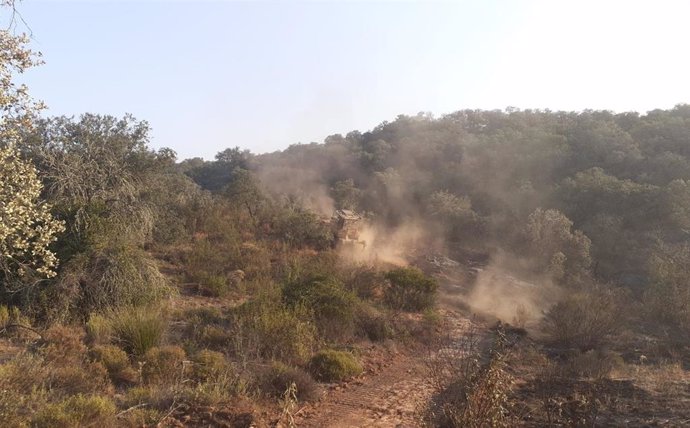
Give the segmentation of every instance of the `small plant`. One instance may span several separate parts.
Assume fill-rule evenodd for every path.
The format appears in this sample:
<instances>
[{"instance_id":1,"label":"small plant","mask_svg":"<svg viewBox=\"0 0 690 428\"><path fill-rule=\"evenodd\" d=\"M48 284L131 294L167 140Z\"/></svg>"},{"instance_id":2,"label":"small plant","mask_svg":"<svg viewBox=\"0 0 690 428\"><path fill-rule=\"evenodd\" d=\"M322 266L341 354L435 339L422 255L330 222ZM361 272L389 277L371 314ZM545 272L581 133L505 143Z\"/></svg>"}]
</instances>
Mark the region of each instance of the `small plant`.
<instances>
[{"instance_id":1,"label":"small plant","mask_svg":"<svg viewBox=\"0 0 690 428\"><path fill-rule=\"evenodd\" d=\"M340 381L360 374L363 370L360 364L353 355L347 352L332 350L322 350L312 357L309 366L310 371L317 380L327 382L331 382Z\"/></svg>"},{"instance_id":2,"label":"small plant","mask_svg":"<svg viewBox=\"0 0 690 428\"><path fill-rule=\"evenodd\" d=\"M113 331L108 319L101 315L93 313L89 318L86 324L87 340L92 344L106 344L110 342L112 338Z\"/></svg>"},{"instance_id":3,"label":"small plant","mask_svg":"<svg viewBox=\"0 0 690 428\"><path fill-rule=\"evenodd\" d=\"M183 366L186 356L185 351L181 348L177 346L165 346L163 347L154 347L148 350L143 358L142 375L143 381L148 384L153 383L164 383L173 381L179 379L183 374Z\"/></svg>"},{"instance_id":4,"label":"small plant","mask_svg":"<svg viewBox=\"0 0 690 428\"><path fill-rule=\"evenodd\" d=\"M389 285L384 292L384 297L388 305L395 309L409 311L421 311L434 306L435 301L435 297L438 287L438 283L432 278L424 274L420 269L413 267L404 267L391 270L385 274L385 278L389 281Z\"/></svg>"},{"instance_id":5,"label":"small plant","mask_svg":"<svg viewBox=\"0 0 690 428\"><path fill-rule=\"evenodd\" d=\"M211 381L222 375L233 373L233 368L222 353L205 349L198 352L193 358L192 375L196 380L202 382Z\"/></svg>"},{"instance_id":6,"label":"small plant","mask_svg":"<svg viewBox=\"0 0 690 428\"><path fill-rule=\"evenodd\" d=\"M308 401L316 399L318 391L318 386L310 374L298 368L289 366L278 362L275 362L263 377L261 389L266 393L275 397L280 397L291 385L295 384L295 394L297 399L301 401Z\"/></svg>"},{"instance_id":7,"label":"small plant","mask_svg":"<svg viewBox=\"0 0 690 428\"><path fill-rule=\"evenodd\" d=\"M31 425L37 428L71 428L81 426L108 426L113 424L115 416L116 408L115 404L107 398L98 396L85 396L80 394L69 398L61 402L48 405L37 413L33 418Z\"/></svg>"},{"instance_id":8,"label":"small plant","mask_svg":"<svg viewBox=\"0 0 690 428\"><path fill-rule=\"evenodd\" d=\"M357 316L357 324L360 335L364 336L372 341L382 341L394 337L394 329L386 315L369 306L362 305L359 310Z\"/></svg>"},{"instance_id":9,"label":"small plant","mask_svg":"<svg viewBox=\"0 0 690 428\"><path fill-rule=\"evenodd\" d=\"M135 383L138 376L136 370L131 366L129 358L125 351L114 345L98 345L91 350L91 355L94 360L100 362L106 369L111 379L117 383Z\"/></svg>"},{"instance_id":10,"label":"small plant","mask_svg":"<svg viewBox=\"0 0 690 428\"><path fill-rule=\"evenodd\" d=\"M162 340L166 327L166 322L158 311L154 311L146 308L127 308L114 312L109 317L109 323L112 329L115 340L119 343L122 348L130 354L137 356L142 356L150 349L160 344Z\"/></svg>"}]
</instances>

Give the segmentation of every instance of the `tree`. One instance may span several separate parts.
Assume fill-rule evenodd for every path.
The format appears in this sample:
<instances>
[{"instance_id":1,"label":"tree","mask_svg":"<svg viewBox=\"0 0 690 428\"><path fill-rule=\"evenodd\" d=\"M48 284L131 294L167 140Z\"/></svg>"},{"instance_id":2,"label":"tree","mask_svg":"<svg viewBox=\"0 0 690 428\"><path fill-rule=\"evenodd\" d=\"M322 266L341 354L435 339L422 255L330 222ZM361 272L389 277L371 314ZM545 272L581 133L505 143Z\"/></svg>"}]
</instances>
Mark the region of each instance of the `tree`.
<instances>
[{"instance_id":1,"label":"tree","mask_svg":"<svg viewBox=\"0 0 690 428\"><path fill-rule=\"evenodd\" d=\"M573 222L558 210L537 208L529 217L526 231L530 248L539 269L551 273L556 280L578 280L588 273L591 263L590 251L591 243L590 239L578 230L572 231Z\"/></svg>"},{"instance_id":2,"label":"tree","mask_svg":"<svg viewBox=\"0 0 690 428\"><path fill-rule=\"evenodd\" d=\"M32 164L22 159L16 145L21 134L31 129L35 115L41 109L42 105L33 101L28 94L25 86L15 84L13 80L15 73L20 73L39 63L36 55L26 48L27 37L10 35L7 31L0 31L0 109L3 113L0 119L0 279L3 291L16 291L41 279L55 276L55 269L58 263L57 257L49 248L50 244L55 241L57 234L64 230L64 223L53 218L50 211L51 207L40 200L42 185Z\"/></svg>"}]
</instances>

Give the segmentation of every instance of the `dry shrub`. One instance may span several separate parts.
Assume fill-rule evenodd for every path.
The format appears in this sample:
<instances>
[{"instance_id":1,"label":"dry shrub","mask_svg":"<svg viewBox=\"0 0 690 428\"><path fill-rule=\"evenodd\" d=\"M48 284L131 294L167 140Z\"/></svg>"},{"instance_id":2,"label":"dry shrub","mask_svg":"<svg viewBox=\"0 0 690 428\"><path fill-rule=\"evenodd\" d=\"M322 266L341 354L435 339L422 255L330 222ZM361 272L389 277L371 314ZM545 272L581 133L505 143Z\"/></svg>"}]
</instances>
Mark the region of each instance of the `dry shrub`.
<instances>
[{"instance_id":1,"label":"dry shrub","mask_svg":"<svg viewBox=\"0 0 690 428\"><path fill-rule=\"evenodd\" d=\"M332 350L321 350L310 359L309 368L315 379L326 382L331 382L340 381L360 374L363 370L361 365L353 355L347 352Z\"/></svg>"},{"instance_id":2,"label":"dry shrub","mask_svg":"<svg viewBox=\"0 0 690 428\"><path fill-rule=\"evenodd\" d=\"M81 362L86 354L87 348L84 342L84 333L81 328L58 325L54 325L44 332L42 342L37 350L40 355L42 355L47 363L64 364L77 364Z\"/></svg>"},{"instance_id":3,"label":"dry shrub","mask_svg":"<svg viewBox=\"0 0 690 428\"><path fill-rule=\"evenodd\" d=\"M65 297L71 299L70 308L83 315L93 312L99 312L123 306L134 306L152 304L172 294L174 290L159 271L155 261L143 250L127 246L112 248L105 248L78 255L66 264L60 277L57 286Z\"/></svg>"},{"instance_id":4,"label":"dry shrub","mask_svg":"<svg viewBox=\"0 0 690 428\"><path fill-rule=\"evenodd\" d=\"M111 313L108 317L108 321L112 330L115 341L126 351L130 354L137 356L142 356L150 349L160 344L164 335L167 325L166 321L160 312L149 308L141 307L137 308L124 308Z\"/></svg>"},{"instance_id":5,"label":"dry shrub","mask_svg":"<svg viewBox=\"0 0 690 428\"><path fill-rule=\"evenodd\" d=\"M111 380L116 383L136 383L139 377L137 372L132 366L130 362L129 357L125 351L114 345L99 345L92 348L90 354L94 360L101 363L107 370Z\"/></svg>"},{"instance_id":6,"label":"dry shrub","mask_svg":"<svg viewBox=\"0 0 690 428\"><path fill-rule=\"evenodd\" d=\"M280 398L290 386L294 384L296 388L296 398L300 401L310 401L316 399L318 395L318 386L310 374L301 369L276 362L270 368L262 377L261 382L261 390L265 393L276 398Z\"/></svg>"},{"instance_id":7,"label":"dry shrub","mask_svg":"<svg viewBox=\"0 0 690 428\"><path fill-rule=\"evenodd\" d=\"M25 420L42 406L48 398L44 388L48 381L48 371L41 357L28 353L21 353L11 360L0 365L0 420L7 426L22 426Z\"/></svg>"},{"instance_id":8,"label":"dry shrub","mask_svg":"<svg viewBox=\"0 0 690 428\"><path fill-rule=\"evenodd\" d=\"M42 409L32 418L31 425L37 428L69 428L100 425L101 426L112 426L114 423L116 408L115 404L107 398L98 396L85 396L80 394L70 397L63 401L58 403L48 405Z\"/></svg>"},{"instance_id":9,"label":"dry shrub","mask_svg":"<svg viewBox=\"0 0 690 428\"><path fill-rule=\"evenodd\" d=\"M218 350L226 350L234 338L230 331L226 328L214 325L209 325L203 327L197 337L197 342L199 345Z\"/></svg>"},{"instance_id":10,"label":"dry shrub","mask_svg":"<svg viewBox=\"0 0 690 428\"><path fill-rule=\"evenodd\" d=\"M107 370L103 365L97 362L86 362L79 365L73 365L50 367L49 382L52 392L60 392L65 395L83 394L106 393L112 392L112 386L110 383Z\"/></svg>"},{"instance_id":11,"label":"dry shrub","mask_svg":"<svg viewBox=\"0 0 690 428\"><path fill-rule=\"evenodd\" d=\"M574 355L570 355L568 359L561 367L567 377L574 377L589 378L599 380L607 377L612 371L623 366L623 359L617 354L609 351L597 350L590 350L585 352L575 351Z\"/></svg>"},{"instance_id":12,"label":"dry shrub","mask_svg":"<svg viewBox=\"0 0 690 428\"><path fill-rule=\"evenodd\" d=\"M512 386L512 377L507 370L508 349L505 337L500 330L496 332L496 337L493 345L486 356L482 355L479 335L472 330L458 342L453 341L441 347L435 357L430 360L430 371L437 393L427 411L426 418L428 422L436 426L451 427L507 427L512 426L510 410L509 393Z\"/></svg>"},{"instance_id":13,"label":"dry shrub","mask_svg":"<svg viewBox=\"0 0 690 428\"><path fill-rule=\"evenodd\" d=\"M344 279L345 287L353 292L359 297L363 299L372 299L379 298L383 295L383 291L386 285L386 280L383 274L375 268L370 266L363 265L354 267L344 272Z\"/></svg>"},{"instance_id":14,"label":"dry shrub","mask_svg":"<svg viewBox=\"0 0 690 428\"><path fill-rule=\"evenodd\" d=\"M370 305L361 304L357 310L356 324L358 328L358 334L367 338L372 341L381 341L392 338L395 332L392 324L388 316Z\"/></svg>"},{"instance_id":15,"label":"dry shrub","mask_svg":"<svg viewBox=\"0 0 690 428\"><path fill-rule=\"evenodd\" d=\"M148 384L154 383L158 384L175 382L184 376L183 370L186 357L185 351L181 348L177 346L166 346L162 347L154 347L148 350L143 357L142 376L143 381Z\"/></svg>"},{"instance_id":16,"label":"dry shrub","mask_svg":"<svg viewBox=\"0 0 690 428\"><path fill-rule=\"evenodd\" d=\"M234 372L232 365L227 360L224 354L206 349L197 352L192 360L193 364L192 369L192 377L199 382L204 382L211 381L219 377L227 374L232 375Z\"/></svg>"},{"instance_id":17,"label":"dry shrub","mask_svg":"<svg viewBox=\"0 0 690 428\"><path fill-rule=\"evenodd\" d=\"M550 309L544 319L544 329L550 341L556 346L568 348L577 348L584 351L596 348L604 344L609 337L619 331L622 321L621 312L620 295L611 290L599 289L576 293L570 295Z\"/></svg>"},{"instance_id":18,"label":"dry shrub","mask_svg":"<svg viewBox=\"0 0 690 428\"><path fill-rule=\"evenodd\" d=\"M119 426L131 428L137 428L155 426L160 422L164 415L162 411L155 409L144 407L132 409L118 417L118 422Z\"/></svg>"}]
</instances>

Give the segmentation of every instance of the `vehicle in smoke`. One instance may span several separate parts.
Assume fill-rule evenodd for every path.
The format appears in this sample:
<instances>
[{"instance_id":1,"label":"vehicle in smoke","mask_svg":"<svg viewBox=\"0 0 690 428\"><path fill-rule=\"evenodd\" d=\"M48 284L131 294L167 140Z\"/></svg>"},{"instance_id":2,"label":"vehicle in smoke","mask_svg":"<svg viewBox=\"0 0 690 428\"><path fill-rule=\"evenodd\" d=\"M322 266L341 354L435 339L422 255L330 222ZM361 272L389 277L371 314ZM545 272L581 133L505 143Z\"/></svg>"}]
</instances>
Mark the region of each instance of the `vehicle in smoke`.
<instances>
[{"instance_id":1,"label":"vehicle in smoke","mask_svg":"<svg viewBox=\"0 0 690 428\"><path fill-rule=\"evenodd\" d=\"M362 216L351 210L343 209L335 211L331 219L331 223L335 240L335 245L361 245L362 249L366 248L366 241L360 238L360 236L364 220Z\"/></svg>"}]
</instances>

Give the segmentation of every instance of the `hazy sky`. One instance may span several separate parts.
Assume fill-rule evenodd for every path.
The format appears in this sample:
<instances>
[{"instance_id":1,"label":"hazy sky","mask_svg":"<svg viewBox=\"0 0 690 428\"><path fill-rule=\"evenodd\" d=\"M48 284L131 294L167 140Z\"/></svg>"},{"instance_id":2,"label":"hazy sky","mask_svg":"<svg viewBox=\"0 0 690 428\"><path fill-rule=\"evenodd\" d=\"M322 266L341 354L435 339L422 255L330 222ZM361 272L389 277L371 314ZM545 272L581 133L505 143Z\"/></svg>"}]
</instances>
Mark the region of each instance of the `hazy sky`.
<instances>
[{"instance_id":1,"label":"hazy sky","mask_svg":"<svg viewBox=\"0 0 690 428\"><path fill-rule=\"evenodd\" d=\"M51 115L72 115L87 112L121 115L127 111L151 123L154 147L170 146L182 157L201 156L209 158L225 147L240 146L258 153L280 149L299 142L322 141L327 135L371 128L400 114L431 112L438 115L466 108L501 109L507 107L579 110L587 108L642 112L690 101L690 1L554 1L360 2L139 2L75 2L24 0L18 7L34 34L33 48L43 52L46 64L25 76L33 95L49 104Z\"/></svg>"}]
</instances>

